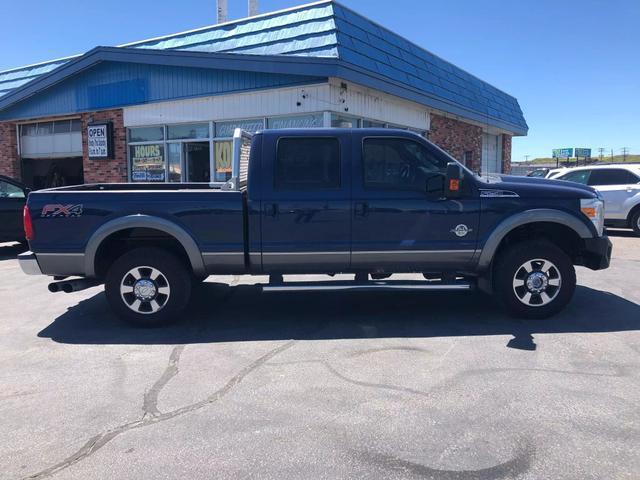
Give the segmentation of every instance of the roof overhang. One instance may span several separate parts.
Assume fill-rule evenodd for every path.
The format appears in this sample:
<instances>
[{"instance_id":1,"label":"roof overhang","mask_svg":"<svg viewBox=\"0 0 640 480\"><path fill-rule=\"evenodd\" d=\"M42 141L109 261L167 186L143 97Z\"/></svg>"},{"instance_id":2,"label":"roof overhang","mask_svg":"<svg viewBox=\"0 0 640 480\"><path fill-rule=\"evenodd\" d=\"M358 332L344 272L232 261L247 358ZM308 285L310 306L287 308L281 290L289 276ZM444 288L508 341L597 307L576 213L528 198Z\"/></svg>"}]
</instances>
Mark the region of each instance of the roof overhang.
<instances>
[{"instance_id":1,"label":"roof overhang","mask_svg":"<svg viewBox=\"0 0 640 480\"><path fill-rule=\"evenodd\" d=\"M527 135L527 129L476 111L416 89L337 58L276 55L256 55L128 48L120 47L96 47L88 52L8 93L0 98L0 111L31 97L101 62L125 62L141 64L156 64L172 66L229 70L340 78L439 110L471 120L503 129L517 135Z\"/></svg>"}]
</instances>

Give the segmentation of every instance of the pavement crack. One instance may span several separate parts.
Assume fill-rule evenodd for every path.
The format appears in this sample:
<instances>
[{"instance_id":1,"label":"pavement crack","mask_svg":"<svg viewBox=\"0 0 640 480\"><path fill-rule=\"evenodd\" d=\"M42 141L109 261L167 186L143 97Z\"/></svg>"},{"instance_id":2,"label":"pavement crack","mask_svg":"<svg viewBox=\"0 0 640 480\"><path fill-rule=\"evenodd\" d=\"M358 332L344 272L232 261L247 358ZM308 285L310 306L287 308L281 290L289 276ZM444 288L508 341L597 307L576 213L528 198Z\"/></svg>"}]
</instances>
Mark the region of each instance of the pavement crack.
<instances>
[{"instance_id":1,"label":"pavement crack","mask_svg":"<svg viewBox=\"0 0 640 480\"><path fill-rule=\"evenodd\" d=\"M160 414L158 407L158 402L159 394L172 378L178 374L179 370L179 363L182 352L184 351L185 345L179 345L174 347L171 353L167 367L163 373L149 390L144 394L143 405L143 418L148 415L152 416L156 416Z\"/></svg>"},{"instance_id":2,"label":"pavement crack","mask_svg":"<svg viewBox=\"0 0 640 480\"><path fill-rule=\"evenodd\" d=\"M147 415L140 420L123 424L113 429L101 433L91 438L78 450L63 460L45 469L23 478L24 480L42 479L53 475L85 459L103 447L117 436L128 431L159 423L198 410L223 398L247 377L275 356L290 348L295 344L297 340L291 340L267 352L245 367L235 375L222 387L203 400L165 413L158 413L154 415ZM164 385L176 374L170 375L166 372L171 370L171 358L169 364L162 377L154 385L159 393ZM174 360L176 371L180 355L184 347L184 345L175 348L171 356ZM148 396L145 394L145 404ZM167 379L162 383L163 378Z\"/></svg>"}]
</instances>

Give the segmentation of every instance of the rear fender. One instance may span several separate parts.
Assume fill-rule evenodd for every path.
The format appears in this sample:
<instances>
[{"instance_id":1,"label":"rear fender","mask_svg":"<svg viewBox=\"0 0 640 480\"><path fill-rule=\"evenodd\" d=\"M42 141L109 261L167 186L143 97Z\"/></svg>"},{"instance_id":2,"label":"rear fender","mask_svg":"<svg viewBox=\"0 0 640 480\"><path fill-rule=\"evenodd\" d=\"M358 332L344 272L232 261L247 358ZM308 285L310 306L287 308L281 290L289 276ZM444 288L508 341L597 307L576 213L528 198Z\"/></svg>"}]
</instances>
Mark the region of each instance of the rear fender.
<instances>
[{"instance_id":1,"label":"rear fender","mask_svg":"<svg viewBox=\"0 0 640 480\"><path fill-rule=\"evenodd\" d=\"M203 259L199 248L192 236L181 227L165 219L158 217L146 215L131 215L112 220L99 227L90 238L85 249L85 271L87 277L95 277L96 254L100 246L105 239L116 232L132 228L147 228L161 231L175 238L182 246L186 252L193 270L196 275L206 275Z\"/></svg>"}]
</instances>

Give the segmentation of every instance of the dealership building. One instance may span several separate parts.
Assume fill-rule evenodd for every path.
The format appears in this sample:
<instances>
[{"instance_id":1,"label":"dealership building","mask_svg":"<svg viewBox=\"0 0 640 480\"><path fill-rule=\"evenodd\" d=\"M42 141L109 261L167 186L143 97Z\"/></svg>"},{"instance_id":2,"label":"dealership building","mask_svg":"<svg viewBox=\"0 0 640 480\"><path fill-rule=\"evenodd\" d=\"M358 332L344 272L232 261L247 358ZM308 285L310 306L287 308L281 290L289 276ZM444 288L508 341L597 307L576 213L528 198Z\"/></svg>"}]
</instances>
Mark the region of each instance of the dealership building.
<instances>
[{"instance_id":1,"label":"dealership building","mask_svg":"<svg viewBox=\"0 0 640 480\"><path fill-rule=\"evenodd\" d=\"M512 136L526 135L528 129L517 99L337 2L329 0L115 47L97 47L84 54L0 72L0 173L19 179L33 188L92 182L198 182L225 181L230 173L231 136L236 127L252 132L269 128L306 127L383 127L409 129L424 135L475 171L502 172L510 170Z\"/></svg>"}]
</instances>

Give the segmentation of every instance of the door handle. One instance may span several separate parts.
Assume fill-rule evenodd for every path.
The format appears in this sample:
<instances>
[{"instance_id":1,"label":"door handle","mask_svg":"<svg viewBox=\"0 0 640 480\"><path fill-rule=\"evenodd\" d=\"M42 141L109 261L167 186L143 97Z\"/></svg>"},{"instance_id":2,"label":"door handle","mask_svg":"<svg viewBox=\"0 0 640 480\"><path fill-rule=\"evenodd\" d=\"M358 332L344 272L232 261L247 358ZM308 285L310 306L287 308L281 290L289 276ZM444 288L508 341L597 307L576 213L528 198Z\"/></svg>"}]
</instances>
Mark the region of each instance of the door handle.
<instances>
[{"instance_id":1,"label":"door handle","mask_svg":"<svg viewBox=\"0 0 640 480\"><path fill-rule=\"evenodd\" d=\"M368 214L369 208L368 204L365 202L359 202L355 204L354 209L354 213L356 216L360 216L364 217Z\"/></svg>"},{"instance_id":2,"label":"door handle","mask_svg":"<svg viewBox=\"0 0 640 480\"><path fill-rule=\"evenodd\" d=\"M267 216L276 217L278 213L279 209L278 208L278 204L274 203L270 204L265 205L264 212L266 217Z\"/></svg>"}]
</instances>

